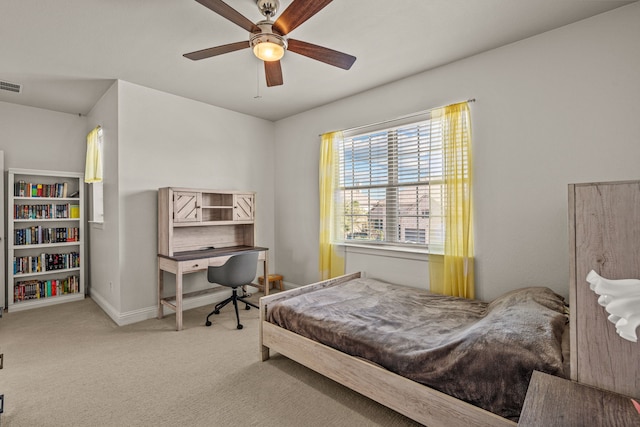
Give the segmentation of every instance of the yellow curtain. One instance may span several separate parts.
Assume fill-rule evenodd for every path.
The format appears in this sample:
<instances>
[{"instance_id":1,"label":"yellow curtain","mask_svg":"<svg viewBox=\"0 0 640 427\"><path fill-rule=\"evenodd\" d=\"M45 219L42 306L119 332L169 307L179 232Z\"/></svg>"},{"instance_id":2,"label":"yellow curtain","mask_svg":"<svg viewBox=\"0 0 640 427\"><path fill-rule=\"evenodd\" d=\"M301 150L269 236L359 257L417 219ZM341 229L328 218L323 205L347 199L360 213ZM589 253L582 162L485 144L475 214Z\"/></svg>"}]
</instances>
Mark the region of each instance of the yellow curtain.
<instances>
[{"instance_id":1,"label":"yellow curtain","mask_svg":"<svg viewBox=\"0 0 640 427\"><path fill-rule=\"evenodd\" d=\"M98 126L87 135L87 146L84 181L87 183L102 182L103 176L102 161L99 141L101 128Z\"/></svg>"},{"instance_id":2,"label":"yellow curtain","mask_svg":"<svg viewBox=\"0 0 640 427\"><path fill-rule=\"evenodd\" d=\"M332 244L332 237L334 206L334 191L337 180L337 154L335 148L335 144L337 140L342 138L342 132L332 132L321 135L321 151L319 173L320 210L319 257L319 268L321 280L325 280L331 278L344 274L345 265L343 257L336 252L336 248Z\"/></svg>"},{"instance_id":3,"label":"yellow curtain","mask_svg":"<svg viewBox=\"0 0 640 427\"><path fill-rule=\"evenodd\" d=\"M474 279L474 256L473 223L471 129L469 105L465 102L448 106L434 111L434 116L441 116L443 131L443 211L445 228L444 247L444 255L430 254L429 258L430 278L430 290L437 293L468 298L475 298Z\"/></svg>"}]
</instances>

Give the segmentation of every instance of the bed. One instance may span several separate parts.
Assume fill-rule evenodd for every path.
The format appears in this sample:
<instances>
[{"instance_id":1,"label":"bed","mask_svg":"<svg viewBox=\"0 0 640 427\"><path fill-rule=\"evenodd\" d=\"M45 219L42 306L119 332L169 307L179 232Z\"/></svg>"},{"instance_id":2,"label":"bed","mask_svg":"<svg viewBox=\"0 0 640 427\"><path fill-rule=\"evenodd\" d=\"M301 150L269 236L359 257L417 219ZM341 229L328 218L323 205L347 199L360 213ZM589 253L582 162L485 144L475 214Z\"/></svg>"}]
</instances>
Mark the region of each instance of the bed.
<instances>
[{"instance_id":1,"label":"bed","mask_svg":"<svg viewBox=\"0 0 640 427\"><path fill-rule=\"evenodd\" d=\"M425 425L467 426L471 425L514 426L525 397L531 373L536 370L563 377L568 377L562 345L568 321L563 298L546 288L529 288L510 292L489 303L432 294L426 291L382 282L354 273L264 297L260 299L262 360L267 360L271 351L277 352Z\"/></svg>"}]
</instances>

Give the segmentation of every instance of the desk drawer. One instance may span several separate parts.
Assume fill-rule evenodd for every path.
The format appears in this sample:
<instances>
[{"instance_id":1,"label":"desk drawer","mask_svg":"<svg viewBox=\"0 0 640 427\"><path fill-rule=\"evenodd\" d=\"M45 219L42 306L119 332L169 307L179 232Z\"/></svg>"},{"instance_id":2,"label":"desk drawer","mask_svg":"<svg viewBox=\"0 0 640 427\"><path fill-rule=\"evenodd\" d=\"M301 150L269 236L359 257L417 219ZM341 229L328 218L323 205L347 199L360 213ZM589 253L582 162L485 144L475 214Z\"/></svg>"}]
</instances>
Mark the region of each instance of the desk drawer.
<instances>
[{"instance_id":1,"label":"desk drawer","mask_svg":"<svg viewBox=\"0 0 640 427\"><path fill-rule=\"evenodd\" d=\"M207 270L208 266L208 263L206 259L201 259L197 260L185 261L182 264L182 269L183 273L187 273Z\"/></svg>"}]
</instances>

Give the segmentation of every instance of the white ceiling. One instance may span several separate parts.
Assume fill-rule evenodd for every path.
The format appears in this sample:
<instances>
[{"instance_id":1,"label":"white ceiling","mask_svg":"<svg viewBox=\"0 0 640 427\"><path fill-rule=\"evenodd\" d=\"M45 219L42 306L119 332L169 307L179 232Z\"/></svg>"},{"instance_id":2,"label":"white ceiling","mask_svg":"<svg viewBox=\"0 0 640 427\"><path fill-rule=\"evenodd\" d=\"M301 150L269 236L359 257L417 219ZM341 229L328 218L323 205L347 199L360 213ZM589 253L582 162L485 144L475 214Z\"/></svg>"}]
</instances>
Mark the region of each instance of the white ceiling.
<instances>
[{"instance_id":1,"label":"white ceiling","mask_svg":"<svg viewBox=\"0 0 640 427\"><path fill-rule=\"evenodd\" d=\"M116 78L269 120L276 120L466 57L525 38L628 4L633 1L596 0L336 0L290 33L291 37L354 55L358 58L349 72L287 51L282 61L284 85L267 88L261 63L246 49L199 61L183 58L183 53L249 39L246 31L193 0L2 0L0 6L0 79L24 85L22 94L0 91L0 101L86 115ZM227 0L228 4L254 22L262 19L253 0ZM281 0L281 12L293 1Z\"/></svg>"}]
</instances>

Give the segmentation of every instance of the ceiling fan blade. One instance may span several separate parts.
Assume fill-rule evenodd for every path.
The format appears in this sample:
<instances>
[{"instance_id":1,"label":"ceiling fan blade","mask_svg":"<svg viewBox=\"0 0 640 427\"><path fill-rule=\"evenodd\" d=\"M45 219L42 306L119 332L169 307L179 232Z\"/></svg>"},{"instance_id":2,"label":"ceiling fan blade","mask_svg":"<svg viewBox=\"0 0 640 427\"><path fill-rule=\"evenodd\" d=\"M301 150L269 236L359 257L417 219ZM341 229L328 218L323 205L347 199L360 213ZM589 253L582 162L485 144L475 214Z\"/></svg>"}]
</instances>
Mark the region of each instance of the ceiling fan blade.
<instances>
[{"instance_id":1,"label":"ceiling fan blade","mask_svg":"<svg viewBox=\"0 0 640 427\"><path fill-rule=\"evenodd\" d=\"M305 42L293 39L288 39L288 46L287 50L294 52L325 63L334 66L347 70L349 70L356 60L356 57L344 53L320 46Z\"/></svg>"},{"instance_id":2,"label":"ceiling fan blade","mask_svg":"<svg viewBox=\"0 0 640 427\"><path fill-rule=\"evenodd\" d=\"M264 61L265 67L265 73L267 85L269 87L283 85L283 78L281 66L280 61Z\"/></svg>"},{"instance_id":3,"label":"ceiling fan blade","mask_svg":"<svg viewBox=\"0 0 640 427\"><path fill-rule=\"evenodd\" d=\"M330 3L333 0L293 0L293 1L274 23L272 29L284 36L313 16Z\"/></svg>"},{"instance_id":4,"label":"ceiling fan blade","mask_svg":"<svg viewBox=\"0 0 640 427\"><path fill-rule=\"evenodd\" d=\"M198 60L207 58L231 52L250 47L249 41L243 41L224 45L200 50L185 54L183 56L189 59L194 60Z\"/></svg>"},{"instance_id":5,"label":"ceiling fan blade","mask_svg":"<svg viewBox=\"0 0 640 427\"><path fill-rule=\"evenodd\" d=\"M260 32L260 29L252 22L227 4L220 0L195 0L216 13L241 27L250 32Z\"/></svg>"}]
</instances>

